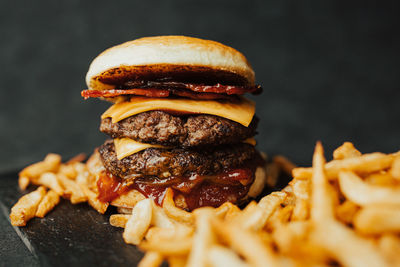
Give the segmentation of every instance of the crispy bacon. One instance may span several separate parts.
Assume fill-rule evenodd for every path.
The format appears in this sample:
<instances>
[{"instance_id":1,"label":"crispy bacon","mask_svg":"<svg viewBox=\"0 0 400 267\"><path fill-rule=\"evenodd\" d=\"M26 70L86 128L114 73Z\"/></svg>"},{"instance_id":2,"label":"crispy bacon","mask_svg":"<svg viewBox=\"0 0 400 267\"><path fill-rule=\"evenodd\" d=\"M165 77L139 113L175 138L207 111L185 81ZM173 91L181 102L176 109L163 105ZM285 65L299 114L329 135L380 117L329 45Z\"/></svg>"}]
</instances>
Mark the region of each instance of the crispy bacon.
<instances>
[{"instance_id":1,"label":"crispy bacon","mask_svg":"<svg viewBox=\"0 0 400 267\"><path fill-rule=\"evenodd\" d=\"M247 86L224 85L217 83L219 84L212 85L196 84L179 82L169 81L129 81L124 84L120 87L127 88L148 88L171 89L171 88L178 89L187 89L195 92L204 93L214 93L231 95L235 94L240 95L247 93L258 94L262 92L261 85Z\"/></svg>"},{"instance_id":2,"label":"crispy bacon","mask_svg":"<svg viewBox=\"0 0 400 267\"><path fill-rule=\"evenodd\" d=\"M202 93L194 92L189 90L169 89L162 89L149 88L145 89L123 89L99 90L85 90L81 91L81 95L86 99L96 97L102 97L109 98L118 96L123 95L135 95L148 97L163 98L167 97L171 95L179 96L193 99L198 100L226 99L230 100L234 100L236 96L231 96L223 94L211 93Z\"/></svg>"},{"instance_id":3,"label":"crispy bacon","mask_svg":"<svg viewBox=\"0 0 400 267\"><path fill-rule=\"evenodd\" d=\"M107 98L110 97L114 97L122 95L136 95L150 97L167 97L171 94L168 90L164 89L112 89L110 90L85 90L81 91L81 96L85 99L96 97L103 97Z\"/></svg>"},{"instance_id":4,"label":"crispy bacon","mask_svg":"<svg viewBox=\"0 0 400 267\"><path fill-rule=\"evenodd\" d=\"M205 100L220 99L235 100L237 95L241 95L247 93L259 94L263 89L258 85L254 86L238 86L217 84L213 85L195 84L167 81L158 82L150 81L131 81L119 86L115 89L107 90L82 90L81 95L86 99L93 97L102 97L109 98L124 95L135 95L149 97L163 98L171 96L171 95L183 97L199 100Z\"/></svg>"}]
</instances>

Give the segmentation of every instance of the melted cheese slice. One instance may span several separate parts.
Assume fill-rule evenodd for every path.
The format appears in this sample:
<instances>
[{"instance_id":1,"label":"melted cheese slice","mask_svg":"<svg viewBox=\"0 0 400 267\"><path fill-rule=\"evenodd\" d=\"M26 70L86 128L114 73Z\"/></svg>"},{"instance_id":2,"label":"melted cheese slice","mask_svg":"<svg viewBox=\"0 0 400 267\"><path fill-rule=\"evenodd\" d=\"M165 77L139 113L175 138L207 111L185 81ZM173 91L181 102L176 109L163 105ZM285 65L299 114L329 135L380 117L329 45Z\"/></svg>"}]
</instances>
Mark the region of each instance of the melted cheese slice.
<instances>
[{"instance_id":1,"label":"melted cheese slice","mask_svg":"<svg viewBox=\"0 0 400 267\"><path fill-rule=\"evenodd\" d=\"M214 115L229 119L239 123L247 127L250 123L255 113L255 104L254 102L243 97L240 98L240 101L235 103L227 102L226 103L213 100L202 100L180 99L133 97L128 101L118 102L105 111L101 117L103 119L109 117L111 118L113 123L120 121L128 117L144 112L154 110L166 110Z\"/></svg>"},{"instance_id":2,"label":"melted cheese slice","mask_svg":"<svg viewBox=\"0 0 400 267\"><path fill-rule=\"evenodd\" d=\"M117 159L120 160L135 153L139 152L143 150L151 147L160 148L168 148L168 147L160 145L155 145L143 143L141 143L129 138L115 138L114 141L115 150L117 155ZM247 143L254 146L256 145L256 140L253 138L249 138L245 140L244 139L243 143Z\"/></svg>"},{"instance_id":3,"label":"melted cheese slice","mask_svg":"<svg viewBox=\"0 0 400 267\"><path fill-rule=\"evenodd\" d=\"M143 143L138 142L129 138L115 138L114 141L115 150L117 155L117 159L120 160L128 156L141 151L148 148L152 147L159 148L166 148L166 147L159 145L155 145Z\"/></svg>"}]
</instances>

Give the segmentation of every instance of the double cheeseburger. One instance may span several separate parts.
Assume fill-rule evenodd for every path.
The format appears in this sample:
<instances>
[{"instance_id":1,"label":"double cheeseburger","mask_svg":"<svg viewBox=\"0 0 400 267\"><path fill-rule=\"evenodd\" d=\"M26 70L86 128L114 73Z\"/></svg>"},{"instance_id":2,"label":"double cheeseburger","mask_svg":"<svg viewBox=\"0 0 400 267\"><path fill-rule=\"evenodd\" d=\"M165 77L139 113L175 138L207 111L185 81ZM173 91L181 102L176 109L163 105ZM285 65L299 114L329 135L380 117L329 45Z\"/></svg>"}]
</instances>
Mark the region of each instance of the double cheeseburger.
<instances>
[{"instance_id":1,"label":"double cheeseburger","mask_svg":"<svg viewBox=\"0 0 400 267\"><path fill-rule=\"evenodd\" d=\"M236 50L217 42L182 36L161 36L143 38L127 42L104 51L92 62L86 77L88 89L81 92L85 99L93 97L104 99L114 104L101 115L100 131L111 137L93 153L87 164L95 180L99 200L116 206L128 208L142 198L152 198L161 206L167 188L173 189L175 205L187 210L192 210L198 207L209 206L217 207L227 201L239 204L257 196L263 189L265 182L264 161L255 147L255 136L258 119L255 115L255 103L242 96L246 93L259 94L262 88L255 84L255 74L245 57Z\"/></svg>"}]
</instances>

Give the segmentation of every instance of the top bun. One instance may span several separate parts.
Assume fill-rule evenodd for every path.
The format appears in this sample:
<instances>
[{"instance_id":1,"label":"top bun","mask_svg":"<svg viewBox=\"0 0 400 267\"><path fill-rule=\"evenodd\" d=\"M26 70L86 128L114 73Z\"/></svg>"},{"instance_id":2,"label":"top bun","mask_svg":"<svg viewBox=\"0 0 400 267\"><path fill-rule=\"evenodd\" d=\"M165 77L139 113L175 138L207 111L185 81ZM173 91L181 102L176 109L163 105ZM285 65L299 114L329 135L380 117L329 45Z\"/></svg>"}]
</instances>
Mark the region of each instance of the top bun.
<instances>
[{"instance_id":1,"label":"top bun","mask_svg":"<svg viewBox=\"0 0 400 267\"><path fill-rule=\"evenodd\" d=\"M141 80L153 80L169 78L175 81L198 83L213 84L219 83L229 85L235 85L250 86L254 85L255 79L254 71L243 54L232 48L214 41L182 36L157 36L155 37L146 37L127 42L113 47L106 50L93 60L86 76L86 82L89 89L102 90L112 89L128 81Z\"/></svg>"}]
</instances>

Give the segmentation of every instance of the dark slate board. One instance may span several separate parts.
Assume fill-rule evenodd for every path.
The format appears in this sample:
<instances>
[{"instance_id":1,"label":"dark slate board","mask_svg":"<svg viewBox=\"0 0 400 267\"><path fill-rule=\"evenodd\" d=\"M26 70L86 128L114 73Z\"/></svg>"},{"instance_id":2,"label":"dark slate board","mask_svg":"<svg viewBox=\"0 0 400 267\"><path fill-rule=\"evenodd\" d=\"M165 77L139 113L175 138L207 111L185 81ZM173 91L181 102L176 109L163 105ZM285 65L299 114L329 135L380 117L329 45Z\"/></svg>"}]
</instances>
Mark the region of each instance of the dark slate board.
<instances>
[{"instance_id":1,"label":"dark slate board","mask_svg":"<svg viewBox=\"0 0 400 267\"><path fill-rule=\"evenodd\" d=\"M74 205L63 199L58 206L43 219L35 218L30 221L26 227L13 227L15 231L29 250L40 266L125 266L129 265L134 266L139 262L143 255L135 246L125 244L122 238L122 233L123 229L112 227L108 222L109 215L116 212L112 209L104 215L98 213L85 203ZM1 216L8 218L10 209L24 193L20 191L17 185L17 172L0 176L0 204ZM25 265L23 261L13 263L9 262L10 265ZM7 240L0 240L0 246L7 246Z\"/></svg>"},{"instance_id":2,"label":"dark slate board","mask_svg":"<svg viewBox=\"0 0 400 267\"><path fill-rule=\"evenodd\" d=\"M0 254L8 264L4 265L4 261L0 262L0 266L28 266L44 266L125 266L130 265L135 267L144 254L134 246L125 244L122 237L123 229L112 227L108 221L110 214L116 213L115 209L111 207L104 216L98 213L85 203L73 205L67 200L62 199L59 205L42 219L36 218L30 220L26 227L14 227L13 228L32 255L32 259L28 260L29 252L20 257L15 255L21 250L16 242L21 242L14 237L14 240L0 240L0 247L7 246L9 242L15 242L10 245L11 253L4 255ZM11 208L22 195L28 193L19 191L17 183L17 171L6 174L0 175L0 221L7 219ZM278 188L282 188L289 182L289 177L281 176L279 181ZM261 195L265 195L272 191L267 188ZM4 235L12 236L11 232ZM8 222L9 228L13 227ZM32 186L30 190L36 189Z\"/></svg>"}]
</instances>

